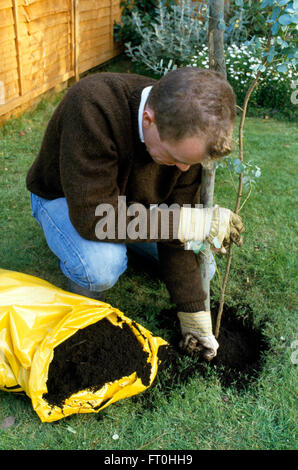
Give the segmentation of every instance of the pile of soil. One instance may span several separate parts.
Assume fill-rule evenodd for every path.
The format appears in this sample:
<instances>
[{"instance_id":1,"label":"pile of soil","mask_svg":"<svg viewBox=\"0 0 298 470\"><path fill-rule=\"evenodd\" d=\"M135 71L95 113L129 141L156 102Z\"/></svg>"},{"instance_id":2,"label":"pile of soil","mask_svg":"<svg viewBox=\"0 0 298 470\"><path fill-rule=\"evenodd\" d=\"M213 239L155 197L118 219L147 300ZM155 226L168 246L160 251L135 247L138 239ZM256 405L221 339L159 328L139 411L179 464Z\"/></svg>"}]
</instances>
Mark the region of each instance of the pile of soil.
<instances>
[{"instance_id":1,"label":"pile of soil","mask_svg":"<svg viewBox=\"0 0 298 470\"><path fill-rule=\"evenodd\" d=\"M150 380L151 366L147 361L149 354L143 350L141 345L129 326L124 322L122 328L115 326L107 319L103 319L82 329L54 349L54 357L49 367L47 384L48 392L42 396L51 406L63 407L65 399L82 390L88 389L94 392L102 388L105 383L118 380L135 372L145 386L149 386Z\"/></svg>"}]
</instances>

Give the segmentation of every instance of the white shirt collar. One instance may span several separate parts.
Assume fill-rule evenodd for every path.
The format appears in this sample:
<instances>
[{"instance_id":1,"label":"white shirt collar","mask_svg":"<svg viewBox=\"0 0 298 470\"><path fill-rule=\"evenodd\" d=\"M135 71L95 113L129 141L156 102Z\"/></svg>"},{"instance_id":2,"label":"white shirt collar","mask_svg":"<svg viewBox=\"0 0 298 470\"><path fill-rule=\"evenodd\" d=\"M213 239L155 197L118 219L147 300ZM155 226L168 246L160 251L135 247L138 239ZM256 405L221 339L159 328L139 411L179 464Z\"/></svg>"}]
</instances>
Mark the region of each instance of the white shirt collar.
<instances>
[{"instance_id":1,"label":"white shirt collar","mask_svg":"<svg viewBox=\"0 0 298 470\"><path fill-rule=\"evenodd\" d=\"M139 132L139 136L141 141L144 142L144 139L142 127L142 120L143 116L144 108L150 92L152 88L152 86L147 86L149 87L144 88L141 95L141 99L138 114L138 120Z\"/></svg>"}]
</instances>

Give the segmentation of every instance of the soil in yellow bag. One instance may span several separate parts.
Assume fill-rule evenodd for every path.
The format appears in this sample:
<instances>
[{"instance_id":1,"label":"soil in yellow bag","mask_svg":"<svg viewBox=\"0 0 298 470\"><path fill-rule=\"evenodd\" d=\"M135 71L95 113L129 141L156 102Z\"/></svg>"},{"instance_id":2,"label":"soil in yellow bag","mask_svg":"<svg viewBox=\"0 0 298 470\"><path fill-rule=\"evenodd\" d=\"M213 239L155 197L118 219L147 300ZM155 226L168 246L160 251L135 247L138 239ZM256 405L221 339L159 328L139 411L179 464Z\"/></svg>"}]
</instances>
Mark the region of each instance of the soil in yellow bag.
<instances>
[{"instance_id":1,"label":"soil in yellow bag","mask_svg":"<svg viewBox=\"0 0 298 470\"><path fill-rule=\"evenodd\" d=\"M41 279L21 273L0 269L0 389L9 392L17 392L24 391L31 399L33 407L42 422L51 422L75 413L87 413L96 412L119 400L139 393L150 387L156 376L159 364L158 348L169 344L161 338L155 337L143 327L125 316L122 312L108 304L64 291Z\"/></svg>"}]
</instances>

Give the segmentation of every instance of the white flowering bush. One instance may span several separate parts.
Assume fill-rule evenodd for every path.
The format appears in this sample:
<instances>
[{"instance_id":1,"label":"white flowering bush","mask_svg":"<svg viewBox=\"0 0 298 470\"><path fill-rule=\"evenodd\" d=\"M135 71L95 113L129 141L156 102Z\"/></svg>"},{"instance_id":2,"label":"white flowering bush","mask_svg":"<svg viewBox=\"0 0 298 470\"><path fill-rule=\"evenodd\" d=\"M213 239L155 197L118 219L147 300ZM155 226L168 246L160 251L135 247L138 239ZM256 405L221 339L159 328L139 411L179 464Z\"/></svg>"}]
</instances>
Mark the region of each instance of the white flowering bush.
<instances>
[{"instance_id":1,"label":"white flowering bush","mask_svg":"<svg viewBox=\"0 0 298 470\"><path fill-rule=\"evenodd\" d=\"M291 102L292 84L295 79L294 71L298 60L298 51L294 45L294 28L298 28L297 20L298 16L298 0L278 0L279 7L273 8L273 0L264 0L255 4L251 11L263 20L263 27L272 28L272 33L274 37L268 50L267 37L263 39L249 36L245 26L248 21L248 10L243 9L246 4L251 8L252 1L237 0L234 4L240 8L230 20L226 28L223 22L221 26L225 31L225 45L227 76L236 93L238 105L242 106L247 91L258 71L261 72L257 86L250 99L250 108L262 108L261 113L276 113L276 117L297 118L297 107ZM140 43L136 44L129 42L125 43L125 53L136 63L143 66L157 77L162 75L178 67L187 66L195 66L208 68L208 12L207 3L198 5L191 0L182 0L173 3L159 0L154 11L154 20L150 23L146 22L139 12L132 10L132 18L135 31L140 39ZM266 8L272 8L272 19ZM245 42L241 42L245 38L250 38ZM265 57L268 61L264 66Z\"/></svg>"},{"instance_id":2,"label":"white flowering bush","mask_svg":"<svg viewBox=\"0 0 298 470\"><path fill-rule=\"evenodd\" d=\"M272 110L274 112L280 112L290 118L293 111L293 107L291 103L291 95L292 91L291 84L294 79L294 72L290 70L286 73L278 72L274 66L264 67L257 86L250 99L250 106L259 107ZM233 44L226 47L225 55L227 74L227 78L236 93L238 105L243 105L244 97L258 70L262 63L262 55L261 48L252 50L249 46L244 44L238 45ZM209 68L208 47L204 46L191 60L189 65L198 67Z\"/></svg>"}]
</instances>

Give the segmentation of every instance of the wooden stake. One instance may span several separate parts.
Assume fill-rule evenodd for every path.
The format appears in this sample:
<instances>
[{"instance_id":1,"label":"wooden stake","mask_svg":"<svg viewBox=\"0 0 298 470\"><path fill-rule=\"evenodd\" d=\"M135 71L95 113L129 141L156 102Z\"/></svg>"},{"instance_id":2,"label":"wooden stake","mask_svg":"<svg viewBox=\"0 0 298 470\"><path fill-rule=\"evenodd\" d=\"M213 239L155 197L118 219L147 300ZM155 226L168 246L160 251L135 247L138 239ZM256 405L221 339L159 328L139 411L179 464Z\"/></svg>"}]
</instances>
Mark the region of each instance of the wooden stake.
<instances>
[{"instance_id":1,"label":"wooden stake","mask_svg":"<svg viewBox=\"0 0 298 470\"><path fill-rule=\"evenodd\" d=\"M21 58L20 41L19 22L18 9L17 0L12 0L13 15L14 19L15 40L16 48L16 52L18 71L19 93L20 96L23 96L24 92L23 81L23 77L22 62Z\"/></svg>"},{"instance_id":2,"label":"wooden stake","mask_svg":"<svg viewBox=\"0 0 298 470\"><path fill-rule=\"evenodd\" d=\"M80 39L79 34L79 0L74 0L74 52L74 62L75 82L79 81L79 52L79 43Z\"/></svg>"},{"instance_id":3,"label":"wooden stake","mask_svg":"<svg viewBox=\"0 0 298 470\"><path fill-rule=\"evenodd\" d=\"M226 77L224 54L223 31L218 28L218 22L221 14L223 16L224 8L224 0L209 0L209 32L208 36L209 52L209 68L220 72ZM205 207L213 207L213 200L215 177L215 164L211 164L209 168L203 168L202 173L202 178L200 199L200 203ZM206 297L205 302L205 310L210 312L210 259L211 253L209 243L204 251L201 256L200 271L201 275L202 287Z\"/></svg>"}]
</instances>

